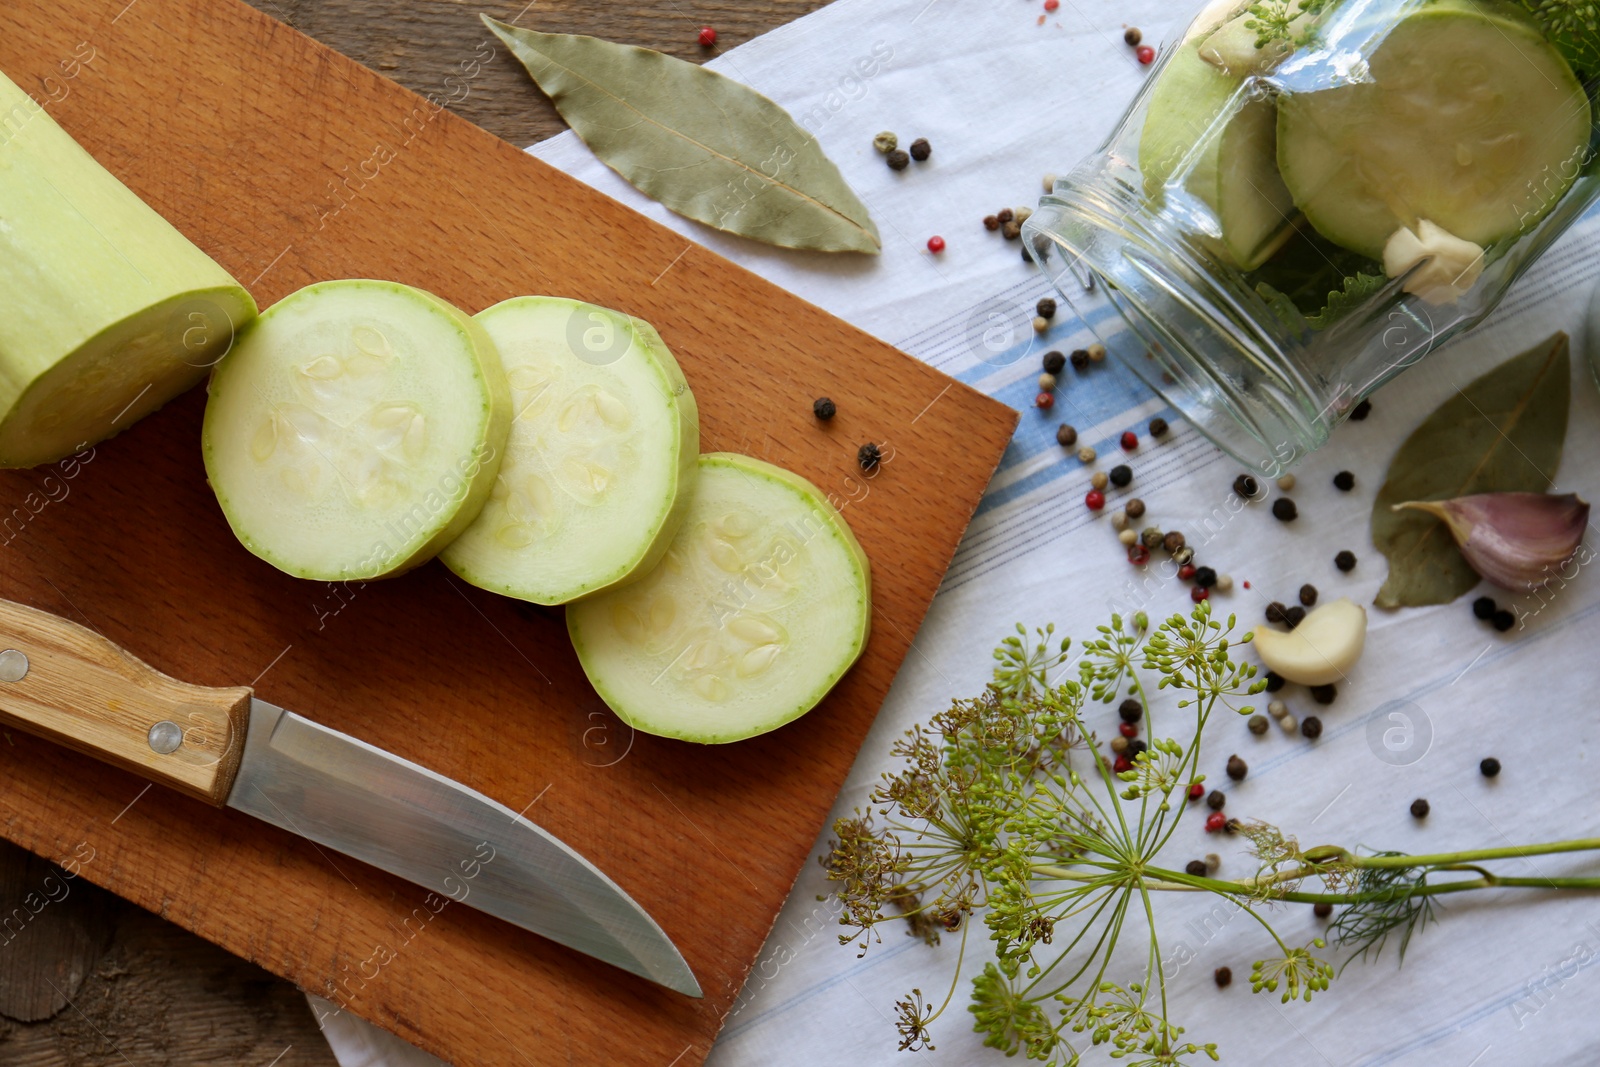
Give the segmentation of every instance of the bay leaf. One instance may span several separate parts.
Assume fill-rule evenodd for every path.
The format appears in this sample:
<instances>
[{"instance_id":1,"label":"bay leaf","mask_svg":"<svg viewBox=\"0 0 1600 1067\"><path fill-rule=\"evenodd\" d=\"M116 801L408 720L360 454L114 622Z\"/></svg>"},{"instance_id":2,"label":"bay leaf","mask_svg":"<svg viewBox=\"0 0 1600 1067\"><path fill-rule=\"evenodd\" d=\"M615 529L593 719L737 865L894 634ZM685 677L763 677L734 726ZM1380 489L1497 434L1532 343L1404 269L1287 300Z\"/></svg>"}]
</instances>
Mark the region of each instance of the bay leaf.
<instances>
[{"instance_id":1,"label":"bay leaf","mask_svg":"<svg viewBox=\"0 0 1600 1067\"><path fill-rule=\"evenodd\" d=\"M882 242L867 210L817 143L781 106L752 89L714 71L649 49L622 45L586 36L544 33L515 27L481 15L485 24L506 43L578 136L615 172L672 211L724 231L783 247L824 251L880 252Z\"/></svg>"},{"instance_id":2,"label":"bay leaf","mask_svg":"<svg viewBox=\"0 0 1600 1067\"><path fill-rule=\"evenodd\" d=\"M1389 573L1374 602L1385 608L1447 603L1478 584L1479 578L1459 552L1444 522L1416 509L1394 513L1391 505L1414 500L1439 500L1485 492L1516 491L1542 492L1549 488L1562 456L1570 403L1570 354L1567 334L1560 332L1484 374L1443 403L1407 438L1394 457L1372 508L1371 530L1374 544L1389 560Z\"/></svg>"}]
</instances>

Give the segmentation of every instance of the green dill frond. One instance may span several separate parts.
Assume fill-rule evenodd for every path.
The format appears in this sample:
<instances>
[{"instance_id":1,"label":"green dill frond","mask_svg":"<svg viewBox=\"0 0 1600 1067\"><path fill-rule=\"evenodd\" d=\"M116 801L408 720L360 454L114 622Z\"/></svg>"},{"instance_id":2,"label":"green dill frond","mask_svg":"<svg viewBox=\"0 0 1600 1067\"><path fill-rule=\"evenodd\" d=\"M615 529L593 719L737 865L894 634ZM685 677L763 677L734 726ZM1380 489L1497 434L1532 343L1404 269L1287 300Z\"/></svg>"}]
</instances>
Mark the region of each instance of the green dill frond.
<instances>
[{"instance_id":1,"label":"green dill frond","mask_svg":"<svg viewBox=\"0 0 1600 1067\"><path fill-rule=\"evenodd\" d=\"M1427 886L1430 871L1426 868L1388 867L1360 867L1352 895L1360 898L1341 909L1331 928L1338 945L1353 949L1350 959L1371 957L1375 962L1391 935L1398 936L1397 955L1401 963L1412 936L1437 920L1434 897L1417 893ZM1383 857L1401 857L1404 853L1388 851L1374 854Z\"/></svg>"}]
</instances>

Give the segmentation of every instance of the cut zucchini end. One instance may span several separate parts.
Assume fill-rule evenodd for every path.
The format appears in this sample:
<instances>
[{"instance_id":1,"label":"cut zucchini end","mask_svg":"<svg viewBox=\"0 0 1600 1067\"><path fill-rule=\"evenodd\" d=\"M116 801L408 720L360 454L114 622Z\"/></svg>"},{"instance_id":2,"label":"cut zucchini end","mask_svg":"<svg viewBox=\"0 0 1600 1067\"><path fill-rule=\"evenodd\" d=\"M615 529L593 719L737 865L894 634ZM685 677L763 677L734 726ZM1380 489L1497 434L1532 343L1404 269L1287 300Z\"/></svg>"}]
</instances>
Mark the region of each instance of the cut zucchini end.
<instances>
[{"instance_id":1,"label":"cut zucchini end","mask_svg":"<svg viewBox=\"0 0 1600 1067\"><path fill-rule=\"evenodd\" d=\"M694 484L699 440L697 405L675 358L652 326L623 313L568 298L518 297L493 306L476 316L499 350L512 389L514 417L503 464L490 497L472 525L441 553L441 561L465 581L497 593L548 606L565 603L642 577L661 559L683 519Z\"/></svg>"},{"instance_id":2,"label":"cut zucchini end","mask_svg":"<svg viewBox=\"0 0 1600 1067\"><path fill-rule=\"evenodd\" d=\"M700 456L696 490L682 526L659 566L638 582L567 605L567 624L579 660L597 692L620 718L641 732L704 744L729 743L765 733L798 719L817 705L861 655L871 631L870 565L848 525L816 487L796 474L744 455L714 453Z\"/></svg>"},{"instance_id":3,"label":"cut zucchini end","mask_svg":"<svg viewBox=\"0 0 1600 1067\"><path fill-rule=\"evenodd\" d=\"M503 457L511 413L509 391L492 341L475 320L436 296L396 282L343 279L309 286L277 302L246 330L212 374L203 429L203 452L208 479L236 536L248 550L292 576L329 581L365 580L398 574L429 559L470 524L487 497Z\"/></svg>"},{"instance_id":4,"label":"cut zucchini end","mask_svg":"<svg viewBox=\"0 0 1600 1067\"><path fill-rule=\"evenodd\" d=\"M0 418L0 467L30 467L59 460L126 429L195 384L227 352L242 329L256 316L256 304L243 288L232 286L186 293L151 306L105 328L29 382L19 383L20 393Z\"/></svg>"}]
</instances>

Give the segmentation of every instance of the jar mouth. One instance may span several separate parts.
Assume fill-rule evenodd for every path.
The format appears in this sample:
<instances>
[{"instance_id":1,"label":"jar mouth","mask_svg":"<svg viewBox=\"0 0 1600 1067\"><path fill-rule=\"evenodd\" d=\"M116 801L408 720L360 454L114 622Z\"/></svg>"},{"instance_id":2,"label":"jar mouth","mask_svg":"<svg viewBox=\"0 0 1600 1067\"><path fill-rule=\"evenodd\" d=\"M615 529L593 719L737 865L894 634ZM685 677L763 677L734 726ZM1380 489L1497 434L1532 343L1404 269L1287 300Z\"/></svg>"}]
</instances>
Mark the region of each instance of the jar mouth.
<instances>
[{"instance_id":1,"label":"jar mouth","mask_svg":"<svg viewBox=\"0 0 1600 1067\"><path fill-rule=\"evenodd\" d=\"M1111 166L1084 179L1076 174L1060 181L1024 225L1025 245L1066 302L1112 354L1217 446L1264 477L1274 478L1326 441L1338 416L1311 404L1319 389L1286 353L1283 341L1262 329L1259 300L1229 289L1215 266L1189 236L1197 227L1173 223L1147 211L1135 168Z\"/></svg>"}]
</instances>

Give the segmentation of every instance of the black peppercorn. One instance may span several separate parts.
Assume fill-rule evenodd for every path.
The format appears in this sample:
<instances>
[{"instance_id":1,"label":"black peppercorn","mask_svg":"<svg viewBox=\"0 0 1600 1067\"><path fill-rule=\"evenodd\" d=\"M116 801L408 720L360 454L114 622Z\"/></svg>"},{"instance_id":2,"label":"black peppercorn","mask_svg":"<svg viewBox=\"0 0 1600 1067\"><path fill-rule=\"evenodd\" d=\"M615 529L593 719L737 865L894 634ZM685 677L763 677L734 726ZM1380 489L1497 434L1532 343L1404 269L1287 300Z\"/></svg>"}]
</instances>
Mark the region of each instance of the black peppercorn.
<instances>
[{"instance_id":1,"label":"black peppercorn","mask_svg":"<svg viewBox=\"0 0 1600 1067\"><path fill-rule=\"evenodd\" d=\"M1052 350L1045 353L1042 362L1043 371L1055 375L1059 375L1066 365L1066 357L1059 350Z\"/></svg>"},{"instance_id":2,"label":"black peppercorn","mask_svg":"<svg viewBox=\"0 0 1600 1067\"><path fill-rule=\"evenodd\" d=\"M1013 220L1014 216L1014 211L1010 208L1003 208L996 213L996 217L998 221L1002 225Z\"/></svg>"},{"instance_id":3,"label":"black peppercorn","mask_svg":"<svg viewBox=\"0 0 1600 1067\"><path fill-rule=\"evenodd\" d=\"M997 216L993 215L988 215L983 218L983 225L987 231L994 232L999 230L1001 223Z\"/></svg>"},{"instance_id":4,"label":"black peppercorn","mask_svg":"<svg viewBox=\"0 0 1600 1067\"><path fill-rule=\"evenodd\" d=\"M1328 919L1332 914L1334 909L1332 904L1327 902L1320 902L1314 905L1314 915L1320 919Z\"/></svg>"},{"instance_id":5,"label":"black peppercorn","mask_svg":"<svg viewBox=\"0 0 1600 1067\"><path fill-rule=\"evenodd\" d=\"M878 468L881 458L881 452L878 446L874 443L869 442L860 446L858 450L857 459L859 465L863 471L872 472Z\"/></svg>"},{"instance_id":6,"label":"black peppercorn","mask_svg":"<svg viewBox=\"0 0 1600 1067\"><path fill-rule=\"evenodd\" d=\"M910 157L919 162L927 160L931 154L931 147L929 141L925 138L916 138L909 147Z\"/></svg>"},{"instance_id":7,"label":"black peppercorn","mask_svg":"<svg viewBox=\"0 0 1600 1067\"><path fill-rule=\"evenodd\" d=\"M1323 729L1323 725L1317 716L1307 716L1300 724L1300 733L1308 739L1315 740L1321 736Z\"/></svg>"},{"instance_id":8,"label":"black peppercorn","mask_svg":"<svg viewBox=\"0 0 1600 1067\"><path fill-rule=\"evenodd\" d=\"M1265 618L1268 623L1282 623L1286 621L1286 607L1280 602L1274 601L1269 603L1265 610Z\"/></svg>"},{"instance_id":9,"label":"black peppercorn","mask_svg":"<svg viewBox=\"0 0 1600 1067\"><path fill-rule=\"evenodd\" d=\"M1143 712L1143 706L1139 700L1132 698L1125 698L1119 706L1119 715L1124 722L1131 723L1137 723L1141 719Z\"/></svg>"},{"instance_id":10,"label":"black peppercorn","mask_svg":"<svg viewBox=\"0 0 1600 1067\"><path fill-rule=\"evenodd\" d=\"M1305 608L1300 605L1294 605L1287 608L1284 613L1284 622L1291 630L1297 627L1304 619L1307 613Z\"/></svg>"},{"instance_id":11,"label":"black peppercorn","mask_svg":"<svg viewBox=\"0 0 1600 1067\"><path fill-rule=\"evenodd\" d=\"M1335 557L1334 561L1337 568L1342 572L1348 572L1354 569L1357 561L1354 553L1348 550L1341 550Z\"/></svg>"},{"instance_id":12,"label":"black peppercorn","mask_svg":"<svg viewBox=\"0 0 1600 1067\"><path fill-rule=\"evenodd\" d=\"M1333 483L1339 490L1348 492L1354 488L1355 480L1353 472L1347 471L1339 471L1333 478Z\"/></svg>"},{"instance_id":13,"label":"black peppercorn","mask_svg":"<svg viewBox=\"0 0 1600 1067\"><path fill-rule=\"evenodd\" d=\"M896 149L887 153L885 157L887 166L893 171L903 171L909 165L910 159L909 155L903 150Z\"/></svg>"},{"instance_id":14,"label":"black peppercorn","mask_svg":"<svg viewBox=\"0 0 1600 1067\"><path fill-rule=\"evenodd\" d=\"M1501 609L1496 611L1492 617L1492 624L1497 631L1505 632L1511 629L1516 623L1516 617L1510 610Z\"/></svg>"},{"instance_id":15,"label":"black peppercorn","mask_svg":"<svg viewBox=\"0 0 1600 1067\"><path fill-rule=\"evenodd\" d=\"M1124 464L1120 464L1110 469L1109 478L1111 484L1120 488L1125 487L1131 483L1133 476L1130 466Z\"/></svg>"},{"instance_id":16,"label":"black peppercorn","mask_svg":"<svg viewBox=\"0 0 1600 1067\"><path fill-rule=\"evenodd\" d=\"M1213 568L1206 566L1198 566L1195 571L1193 579L1195 585L1207 589L1214 587L1217 583L1217 573Z\"/></svg>"},{"instance_id":17,"label":"black peppercorn","mask_svg":"<svg viewBox=\"0 0 1600 1067\"><path fill-rule=\"evenodd\" d=\"M1166 434L1168 430L1168 423L1162 418L1156 417L1151 419L1148 425L1148 432L1153 437L1160 437Z\"/></svg>"},{"instance_id":18,"label":"black peppercorn","mask_svg":"<svg viewBox=\"0 0 1600 1067\"><path fill-rule=\"evenodd\" d=\"M1351 412L1349 418L1353 421L1362 421L1366 419L1371 411L1371 404L1370 400L1362 400Z\"/></svg>"},{"instance_id":19,"label":"black peppercorn","mask_svg":"<svg viewBox=\"0 0 1600 1067\"><path fill-rule=\"evenodd\" d=\"M1219 790L1212 790L1208 795L1206 799L1207 806L1213 810L1220 810L1224 808L1227 799L1225 794Z\"/></svg>"},{"instance_id":20,"label":"black peppercorn","mask_svg":"<svg viewBox=\"0 0 1600 1067\"><path fill-rule=\"evenodd\" d=\"M1185 547L1185 537L1180 531L1172 531L1165 534L1162 542L1162 546L1169 554L1174 553Z\"/></svg>"},{"instance_id":21,"label":"black peppercorn","mask_svg":"<svg viewBox=\"0 0 1600 1067\"><path fill-rule=\"evenodd\" d=\"M1298 595L1301 604L1307 607L1315 606L1318 596L1318 592L1314 585L1308 583L1301 586Z\"/></svg>"},{"instance_id":22,"label":"black peppercorn","mask_svg":"<svg viewBox=\"0 0 1600 1067\"><path fill-rule=\"evenodd\" d=\"M1137 27L1129 27L1124 34L1124 41L1129 47L1134 47L1140 44L1142 40L1142 33Z\"/></svg>"},{"instance_id":23,"label":"black peppercorn","mask_svg":"<svg viewBox=\"0 0 1600 1067\"><path fill-rule=\"evenodd\" d=\"M1041 234L1036 234L1032 241L1032 250L1041 262L1048 261L1050 257L1051 243L1049 238ZM1024 261L1028 261L1028 251L1026 247L1022 250ZM1092 289L1092 275L1090 288Z\"/></svg>"},{"instance_id":24,"label":"black peppercorn","mask_svg":"<svg viewBox=\"0 0 1600 1067\"><path fill-rule=\"evenodd\" d=\"M1480 596L1473 601L1472 608L1473 614L1477 619L1485 621L1491 620L1499 607L1493 598L1488 596Z\"/></svg>"},{"instance_id":25,"label":"black peppercorn","mask_svg":"<svg viewBox=\"0 0 1600 1067\"><path fill-rule=\"evenodd\" d=\"M1247 499L1254 499L1259 489L1258 483L1255 478L1247 474L1241 474L1233 481L1233 489L1236 494Z\"/></svg>"},{"instance_id":26,"label":"black peppercorn","mask_svg":"<svg viewBox=\"0 0 1600 1067\"><path fill-rule=\"evenodd\" d=\"M1052 319L1056 313L1057 307L1055 300L1050 297L1043 297L1036 303L1036 314L1040 317L1047 319Z\"/></svg>"},{"instance_id":27,"label":"black peppercorn","mask_svg":"<svg viewBox=\"0 0 1600 1067\"><path fill-rule=\"evenodd\" d=\"M1310 687L1310 693L1317 704L1330 705L1337 699L1337 688L1333 683Z\"/></svg>"},{"instance_id":28,"label":"black peppercorn","mask_svg":"<svg viewBox=\"0 0 1600 1067\"><path fill-rule=\"evenodd\" d=\"M827 397L820 397L813 402L813 411L816 418L824 421L831 420L837 412L836 403Z\"/></svg>"},{"instance_id":29,"label":"black peppercorn","mask_svg":"<svg viewBox=\"0 0 1600 1067\"><path fill-rule=\"evenodd\" d=\"M1214 969L1214 980L1216 985L1220 988L1226 988L1231 982L1232 978L1231 969L1225 966Z\"/></svg>"},{"instance_id":30,"label":"black peppercorn","mask_svg":"<svg viewBox=\"0 0 1600 1067\"><path fill-rule=\"evenodd\" d=\"M1492 757L1488 757L1480 761L1479 767L1480 772L1484 777L1493 778L1497 776L1501 769L1500 761L1496 758Z\"/></svg>"},{"instance_id":31,"label":"black peppercorn","mask_svg":"<svg viewBox=\"0 0 1600 1067\"><path fill-rule=\"evenodd\" d=\"M1146 510L1146 506L1141 498L1130 498L1123 508L1130 519L1137 519L1143 516Z\"/></svg>"},{"instance_id":32,"label":"black peppercorn","mask_svg":"<svg viewBox=\"0 0 1600 1067\"><path fill-rule=\"evenodd\" d=\"M1236 755L1231 755L1227 761L1226 772L1229 778L1236 781L1244 779L1248 772L1248 767L1245 761Z\"/></svg>"},{"instance_id":33,"label":"black peppercorn","mask_svg":"<svg viewBox=\"0 0 1600 1067\"><path fill-rule=\"evenodd\" d=\"M1090 362L1090 357L1088 351L1084 349L1076 349L1070 355L1070 361L1074 369L1081 372L1086 369Z\"/></svg>"},{"instance_id":34,"label":"black peppercorn","mask_svg":"<svg viewBox=\"0 0 1600 1067\"><path fill-rule=\"evenodd\" d=\"M1417 798L1410 806L1410 812L1416 818L1421 819L1427 817L1430 811L1430 804L1425 798Z\"/></svg>"},{"instance_id":35,"label":"black peppercorn","mask_svg":"<svg viewBox=\"0 0 1600 1067\"><path fill-rule=\"evenodd\" d=\"M1186 873L1192 876L1201 877L1205 876L1208 872L1204 860L1191 860L1186 865L1185 869Z\"/></svg>"},{"instance_id":36,"label":"black peppercorn","mask_svg":"<svg viewBox=\"0 0 1600 1067\"><path fill-rule=\"evenodd\" d=\"M1275 672L1269 670L1266 674L1265 679L1266 681L1265 692L1276 692L1282 689L1286 685L1286 680Z\"/></svg>"},{"instance_id":37,"label":"black peppercorn","mask_svg":"<svg viewBox=\"0 0 1600 1067\"><path fill-rule=\"evenodd\" d=\"M1021 223L1014 218L1003 223L1001 231L1003 237L1007 240L1016 240L1020 237L1021 231Z\"/></svg>"},{"instance_id":38,"label":"black peppercorn","mask_svg":"<svg viewBox=\"0 0 1600 1067\"><path fill-rule=\"evenodd\" d=\"M1127 750L1127 754L1130 760L1137 755L1146 751L1148 747L1146 742L1140 739L1130 739Z\"/></svg>"},{"instance_id":39,"label":"black peppercorn","mask_svg":"<svg viewBox=\"0 0 1600 1067\"><path fill-rule=\"evenodd\" d=\"M1072 426L1068 424L1062 424L1058 429L1056 433L1056 439L1059 445L1063 447L1070 447L1076 444L1078 437L1076 429Z\"/></svg>"},{"instance_id":40,"label":"black peppercorn","mask_svg":"<svg viewBox=\"0 0 1600 1067\"><path fill-rule=\"evenodd\" d=\"M1298 510L1294 501L1286 497L1278 497L1273 503L1271 510L1274 517L1283 522L1289 522L1295 520L1298 515Z\"/></svg>"}]
</instances>

